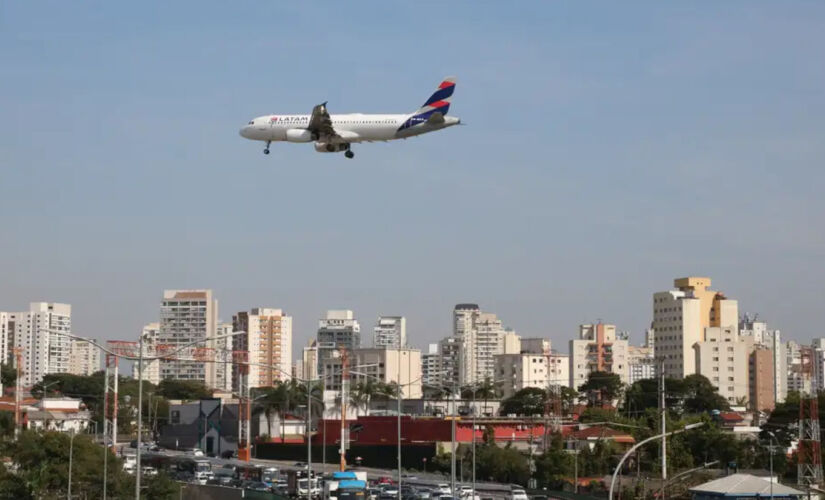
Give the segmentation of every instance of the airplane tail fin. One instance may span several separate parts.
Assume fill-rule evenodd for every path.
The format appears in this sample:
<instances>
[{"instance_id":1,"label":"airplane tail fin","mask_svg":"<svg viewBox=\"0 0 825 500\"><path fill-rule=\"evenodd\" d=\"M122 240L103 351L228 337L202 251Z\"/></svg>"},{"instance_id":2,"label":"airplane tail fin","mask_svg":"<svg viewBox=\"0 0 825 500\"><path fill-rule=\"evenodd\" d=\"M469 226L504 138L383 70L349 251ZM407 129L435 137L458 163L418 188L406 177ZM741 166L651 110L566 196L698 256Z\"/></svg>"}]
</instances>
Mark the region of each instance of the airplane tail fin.
<instances>
[{"instance_id":1,"label":"airplane tail fin","mask_svg":"<svg viewBox=\"0 0 825 500\"><path fill-rule=\"evenodd\" d=\"M436 123L443 123L444 117L448 112L455 87L456 77L447 77L441 82L436 90L418 110L411 114L407 120L398 128L401 130L423 122Z\"/></svg>"},{"instance_id":2,"label":"airplane tail fin","mask_svg":"<svg viewBox=\"0 0 825 500\"><path fill-rule=\"evenodd\" d=\"M446 77L439 85L437 89L427 100L414 114L415 117L419 117L427 120L433 113L438 112L443 116L447 114L455 88L456 77Z\"/></svg>"}]
</instances>

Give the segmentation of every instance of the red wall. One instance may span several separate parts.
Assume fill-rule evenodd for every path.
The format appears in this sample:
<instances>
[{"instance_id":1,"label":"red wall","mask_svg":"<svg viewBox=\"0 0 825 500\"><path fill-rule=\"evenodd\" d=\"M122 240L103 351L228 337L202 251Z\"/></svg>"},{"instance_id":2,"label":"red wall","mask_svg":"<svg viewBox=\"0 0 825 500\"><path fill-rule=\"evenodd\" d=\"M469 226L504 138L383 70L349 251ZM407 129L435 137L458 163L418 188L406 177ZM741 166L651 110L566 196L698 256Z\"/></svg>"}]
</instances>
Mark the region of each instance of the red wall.
<instances>
[{"instance_id":1,"label":"red wall","mask_svg":"<svg viewBox=\"0 0 825 500\"><path fill-rule=\"evenodd\" d=\"M451 420L429 417L419 418L402 416L401 425L402 443L426 443L451 441ZM396 442L397 432L397 417L389 416L379 417L360 417L356 420L348 420L347 425L359 424L364 427L361 431L351 433L350 437L352 444L369 445L392 444ZM480 442L483 437L484 428L492 425L496 442L519 441L530 441L531 425L530 421L516 422L495 422L479 419L477 423L476 440ZM324 420L313 438L315 444L334 444L339 441L341 420ZM456 427L456 441L469 443L472 441L472 420L457 420ZM536 442L543 438L544 424L537 422L532 425L532 437Z\"/></svg>"}]
</instances>

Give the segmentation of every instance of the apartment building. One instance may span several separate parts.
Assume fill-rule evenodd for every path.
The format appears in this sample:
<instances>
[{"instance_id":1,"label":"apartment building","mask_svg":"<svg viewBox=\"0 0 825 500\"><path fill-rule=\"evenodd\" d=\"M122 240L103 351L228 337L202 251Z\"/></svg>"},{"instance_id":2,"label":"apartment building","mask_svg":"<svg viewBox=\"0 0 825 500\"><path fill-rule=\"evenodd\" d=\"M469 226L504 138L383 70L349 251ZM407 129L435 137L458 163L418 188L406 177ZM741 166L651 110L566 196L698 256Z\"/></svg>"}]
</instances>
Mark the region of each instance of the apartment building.
<instances>
[{"instance_id":1,"label":"apartment building","mask_svg":"<svg viewBox=\"0 0 825 500\"><path fill-rule=\"evenodd\" d=\"M405 347L407 342L406 333L406 319L402 316L380 316L374 329L373 346L377 348L387 347L388 348L401 348Z\"/></svg>"},{"instance_id":2,"label":"apartment building","mask_svg":"<svg viewBox=\"0 0 825 500\"><path fill-rule=\"evenodd\" d=\"M339 349L353 350L361 347L360 324L354 317L353 310L328 310L324 318L320 320L316 340L317 357L319 362L318 367L323 369L323 361L332 356Z\"/></svg>"},{"instance_id":3,"label":"apartment building","mask_svg":"<svg viewBox=\"0 0 825 500\"><path fill-rule=\"evenodd\" d=\"M656 374L656 369L654 351L652 347L628 346L628 383L632 384L640 380L646 379L655 378Z\"/></svg>"},{"instance_id":4,"label":"apartment building","mask_svg":"<svg viewBox=\"0 0 825 500\"><path fill-rule=\"evenodd\" d=\"M719 394L727 399L731 405L744 406L750 400L750 385L749 362L750 355L754 348L753 339L748 337L739 338L737 326L731 327L709 327L705 329L704 340L694 344L693 349L695 364L694 373L698 373L709 379L713 385L717 387Z\"/></svg>"},{"instance_id":5,"label":"apartment building","mask_svg":"<svg viewBox=\"0 0 825 500\"><path fill-rule=\"evenodd\" d=\"M160 330L160 323L150 323L144 326L141 331L141 335L143 338L143 348L145 357L156 355ZM160 373L160 360L155 359L153 360L143 360L143 380L158 386L161 380ZM133 363L132 368L132 377L138 379L138 363Z\"/></svg>"},{"instance_id":6,"label":"apartment building","mask_svg":"<svg viewBox=\"0 0 825 500\"><path fill-rule=\"evenodd\" d=\"M771 412L775 407L775 401L774 399L776 386L774 380L775 373L774 368L774 352L766 347L758 344L752 351L749 358L750 408L757 411Z\"/></svg>"},{"instance_id":7,"label":"apartment building","mask_svg":"<svg viewBox=\"0 0 825 500\"><path fill-rule=\"evenodd\" d=\"M773 356L774 384L774 402L784 402L786 397L788 384L788 370L786 346L781 340L781 334L780 330L774 329L769 329L767 323L763 321L758 321L756 316L750 316L746 314L740 319L739 326L739 334L743 337L752 337L754 341L754 345L764 347L770 350Z\"/></svg>"},{"instance_id":8,"label":"apartment building","mask_svg":"<svg viewBox=\"0 0 825 500\"><path fill-rule=\"evenodd\" d=\"M453 312L453 335L459 346L458 366L459 384L464 385L475 384L487 379L492 379L495 372L495 356L500 354L509 353L514 354L520 352L520 343L518 335L511 330L504 328L502 322L495 314L482 312L477 304L465 304L456 305Z\"/></svg>"},{"instance_id":9,"label":"apartment building","mask_svg":"<svg viewBox=\"0 0 825 500\"><path fill-rule=\"evenodd\" d=\"M814 391L816 386L814 374L814 348L810 346L802 346L794 341L787 341L786 348L787 378L788 383L787 388L788 392L793 391L802 394L810 394Z\"/></svg>"},{"instance_id":10,"label":"apartment building","mask_svg":"<svg viewBox=\"0 0 825 500\"><path fill-rule=\"evenodd\" d=\"M249 364L248 383L250 388L271 387L277 382L286 380L290 378L292 358L292 317L284 313L282 309L257 307L247 311L241 311L234 315L231 327L237 332L246 332L232 337L233 349L237 351L247 351ZM240 376L239 367L233 366L233 390L239 391Z\"/></svg>"},{"instance_id":11,"label":"apartment building","mask_svg":"<svg viewBox=\"0 0 825 500\"><path fill-rule=\"evenodd\" d=\"M580 325L578 339L570 340L570 356L569 360L570 388L577 388L585 383L590 373L598 371L612 373L619 375L622 383L629 383L628 360L628 340L617 338L615 325L599 323Z\"/></svg>"},{"instance_id":12,"label":"apartment building","mask_svg":"<svg viewBox=\"0 0 825 500\"><path fill-rule=\"evenodd\" d=\"M41 381L44 375L55 373L68 373L71 354L71 338L58 333L71 334L71 306L67 304L42 302L32 302L26 312L0 312L0 349L4 361L11 361L14 348L21 348L21 383L24 387L33 385Z\"/></svg>"},{"instance_id":13,"label":"apartment building","mask_svg":"<svg viewBox=\"0 0 825 500\"><path fill-rule=\"evenodd\" d=\"M217 346L215 339L218 327L218 302L213 297L212 290L164 290L161 304L158 338L158 344L170 346L182 346L200 340L204 340L198 347L215 350ZM211 388L218 388L217 366L213 363L205 363L200 361L174 360L160 360L159 369L161 380L169 379L199 381Z\"/></svg>"},{"instance_id":14,"label":"apartment building","mask_svg":"<svg viewBox=\"0 0 825 500\"><path fill-rule=\"evenodd\" d=\"M439 350L439 344L429 344L428 347L427 352L422 354L422 370L422 381L425 387L427 386L436 387L442 385L441 366L441 356Z\"/></svg>"},{"instance_id":15,"label":"apartment building","mask_svg":"<svg viewBox=\"0 0 825 500\"><path fill-rule=\"evenodd\" d=\"M666 376L674 378L682 378L695 372L697 366L693 346L698 342L705 340L705 329L709 327L738 327L738 301L727 299L722 293L709 290L711 279L704 277L687 277L674 280L675 290L658 292L653 295L653 323L656 365L663 361Z\"/></svg>"},{"instance_id":16,"label":"apartment building","mask_svg":"<svg viewBox=\"0 0 825 500\"><path fill-rule=\"evenodd\" d=\"M99 348L85 341L75 339L71 339L71 343L68 373L76 375L89 376L96 372L101 370L101 352Z\"/></svg>"},{"instance_id":17,"label":"apartment building","mask_svg":"<svg viewBox=\"0 0 825 500\"><path fill-rule=\"evenodd\" d=\"M359 348L348 351L350 367L358 367L350 373L350 384L355 384L362 381L372 380L388 384L392 383L401 384L403 398L421 398L422 391L421 351L416 349L364 348ZM323 366L323 372L329 375L324 378L324 386L327 391L341 391L342 375L342 360L338 352L322 360Z\"/></svg>"}]
</instances>

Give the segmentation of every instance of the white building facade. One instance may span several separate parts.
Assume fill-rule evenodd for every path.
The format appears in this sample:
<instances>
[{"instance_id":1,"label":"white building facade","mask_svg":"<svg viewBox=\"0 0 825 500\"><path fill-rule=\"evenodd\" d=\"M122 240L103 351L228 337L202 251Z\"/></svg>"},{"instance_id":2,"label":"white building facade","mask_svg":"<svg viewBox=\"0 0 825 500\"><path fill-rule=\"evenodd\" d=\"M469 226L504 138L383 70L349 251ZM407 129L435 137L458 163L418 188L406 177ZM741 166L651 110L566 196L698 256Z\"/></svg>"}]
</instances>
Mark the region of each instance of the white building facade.
<instances>
[{"instance_id":1,"label":"white building facade","mask_svg":"<svg viewBox=\"0 0 825 500\"><path fill-rule=\"evenodd\" d=\"M76 375L89 376L96 372L101 370L101 352L99 348L85 341L73 339L71 341L71 356L70 354L68 373Z\"/></svg>"},{"instance_id":2,"label":"white building facade","mask_svg":"<svg viewBox=\"0 0 825 500\"><path fill-rule=\"evenodd\" d=\"M380 316L374 329L373 347L380 348L386 347L389 348L401 348L406 347L407 342L406 333L406 319L402 316Z\"/></svg>"},{"instance_id":3,"label":"white building facade","mask_svg":"<svg viewBox=\"0 0 825 500\"><path fill-rule=\"evenodd\" d=\"M59 373L68 373L71 354L71 338L54 332L71 334L71 308L69 304L38 302L30 303L29 311L0 313L0 320L5 326L0 341L5 345L0 347L3 351L4 361L12 361L14 348L19 348L21 353L22 374L21 381L22 386L31 386L39 382L46 374Z\"/></svg>"},{"instance_id":4,"label":"white building facade","mask_svg":"<svg viewBox=\"0 0 825 500\"><path fill-rule=\"evenodd\" d=\"M655 378L656 374L655 359L653 348L649 347L628 346L628 383L632 384L640 380Z\"/></svg>"},{"instance_id":5,"label":"white building facade","mask_svg":"<svg viewBox=\"0 0 825 500\"><path fill-rule=\"evenodd\" d=\"M617 338L615 325L599 323L597 324L584 324L579 326L579 338L570 341L570 356L569 360L570 370L570 387L576 389L586 382L590 373L595 372L604 372L618 374L623 384L629 383L628 356L628 340Z\"/></svg>"},{"instance_id":6,"label":"white building facade","mask_svg":"<svg viewBox=\"0 0 825 500\"><path fill-rule=\"evenodd\" d=\"M217 334L218 303L213 297L211 290L164 290L160 313L158 343L168 346L182 346L201 339L207 339L199 347L215 350L218 346L214 338ZM159 370L161 380L168 379L200 381L210 388L218 388L216 364L196 361L160 360Z\"/></svg>"},{"instance_id":7,"label":"white building facade","mask_svg":"<svg viewBox=\"0 0 825 500\"><path fill-rule=\"evenodd\" d=\"M520 350L520 344L517 336L514 331L504 329L501 321L495 314L482 312L476 304L458 304L453 310L453 336L458 345L458 380L460 385L468 385L480 383L487 379L493 379L495 371L495 356L504 353L517 354Z\"/></svg>"}]
</instances>

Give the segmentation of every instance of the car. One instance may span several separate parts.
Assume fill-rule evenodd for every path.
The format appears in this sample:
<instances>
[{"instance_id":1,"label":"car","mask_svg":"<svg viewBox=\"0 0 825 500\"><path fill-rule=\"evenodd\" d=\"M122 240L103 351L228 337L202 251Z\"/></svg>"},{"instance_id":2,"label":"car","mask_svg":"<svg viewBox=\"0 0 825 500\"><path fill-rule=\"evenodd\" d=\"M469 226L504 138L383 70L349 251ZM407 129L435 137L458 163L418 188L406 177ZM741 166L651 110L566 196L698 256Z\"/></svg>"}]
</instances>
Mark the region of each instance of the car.
<instances>
[{"instance_id":1,"label":"car","mask_svg":"<svg viewBox=\"0 0 825 500\"><path fill-rule=\"evenodd\" d=\"M429 489L425 488L419 488L416 492L416 497L421 500L429 500L434 497L433 496L433 491Z\"/></svg>"},{"instance_id":2,"label":"car","mask_svg":"<svg viewBox=\"0 0 825 500\"><path fill-rule=\"evenodd\" d=\"M231 450L226 450L221 453L221 458L224 459L231 459L235 457L236 452L235 452Z\"/></svg>"},{"instance_id":3,"label":"car","mask_svg":"<svg viewBox=\"0 0 825 500\"><path fill-rule=\"evenodd\" d=\"M302 468L306 468L308 464L305 462L297 462L292 465L295 467Z\"/></svg>"},{"instance_id":4,"label":"car","mask_svg":"<svg viewBox=\"0 0 825 500\"><path fill-rule=\"evenodd\" d=\"M433 493L436 495L442 496L446 495L447 496L451 496L452 492L449 484L444 483L440 483L434 488Z\"/></svg>"},{"instance_id":5,"label":"car","mask_svg":"<svg viewBox=\"0 0 825 500\"><path fill-rule=\"evenodd\" d=\"M193 448L186 451L186 454L192 456L199 457L203 457L205 453L201 450L197 448Z\"/></svg>"},{"instance_id":6,"label":"car","mask_svg":"<svg viewBox=\"0 0 825 500\"><path fill-rule=\"evenodd\" d=\"M378 500L380 496L381 492L381 490L377 488L369 488L367 493L368 499L369 500Z\"/></svg>"},{"instance_id":7,"label":"car","mask_svg":"<svg viewBox=\"0 0 825 500\"><path fill-rule=\"evenodd\" d=\"M529 500L529 499L524 489L514 489L512 490L511 491L511 495L510 499L513 500Z\"/></svg>"},{"instance_id":8,"label":"car","mask_svg":"<svg viewBox=\"0 0 825 500\"><path fill-rule=\"evenodd\" d=\"M400 476L404 479L413 480L419 479L418 478L416 475L407 473L405 473Z\"/></svg>"},{"instance_id":9,"label":"car","mask_svg":"<svg viewBox=\"0 0 825 500\"><path fill-rule=\"evenodd\" d=\"M267 492L271 491L269 486L262 482L256 481L247 481L242 485L243 489L247 490Z\"/></svg>"},{"instance_id":10,"label":"car","mask_svg":"<svg viewBox=\"0 0 825 500\"><path fill-rule=\"evenodd\" d=\"M153 467L149 466L143 466L142 469L142 475L147 476L156 476L158 473L157 469Z\"/></svg>"}]
</instances>

